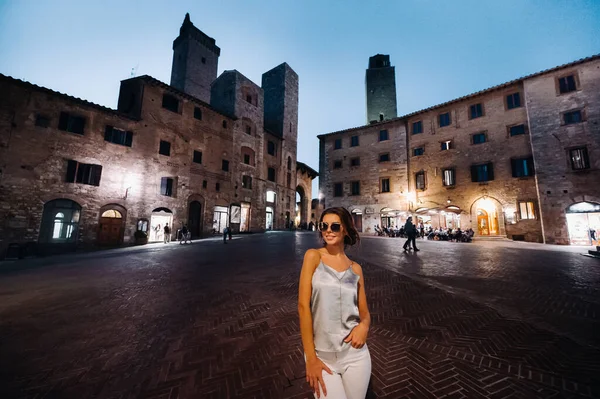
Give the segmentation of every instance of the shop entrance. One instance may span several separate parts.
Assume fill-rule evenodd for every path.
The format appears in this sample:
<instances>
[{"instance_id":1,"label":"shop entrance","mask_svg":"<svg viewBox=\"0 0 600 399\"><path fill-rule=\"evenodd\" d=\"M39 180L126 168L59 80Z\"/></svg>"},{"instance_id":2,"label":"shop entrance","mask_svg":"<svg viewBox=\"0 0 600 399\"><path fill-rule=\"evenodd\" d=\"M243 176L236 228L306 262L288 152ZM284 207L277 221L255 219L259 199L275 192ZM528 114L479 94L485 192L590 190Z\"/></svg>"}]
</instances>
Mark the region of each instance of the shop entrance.
<instances>
[{"instance_id":1,"label":"shop entrance","mask_svg":"<svg viewBox=\"0 0 600 399\"><path fill-rule=\"evenodd\" d=\"M498 215L495 204L491 200L487 199L479 199L476 204L477 228L478 235L487 236L494 236L499 234L498 219Z\"/></svg>"},{"instance_id":2,"label":"shop entrance","mask_svg":"<svg viewBox=\"0 0 600 399\"><path fill-rule=\"evenodd\" d=\"M164 228L167 224L171 229L171 233L174 234L173 227L173 215L171 210L167 208L155 208L152 213L150 223L151 227L150 231L149 242L156 242L164 240Z\"/></svg>"},{"instance_id":3,"label":"shop entrance","mask_svg":"<svg viewBox=\"0 0 600 399\"><path fill-rule=\"evenodd\" d=\"M266 230L272 230L273 224L273 208L271 207L266 207Z\"/></svg>"},{"instance_id":4,"label":"shop entrance","mask_svg":"<svg viewBox=\"0 0 600 399\"><path fill-rule=\"evenodd\" d=\"M228 226L228 208L223 206L214 206L213 225L213 233L222 233L224 229Z\"/></svg>"},{"instance_id":5,"label":"shop entrance","mask_svg":"<svg viewBox=\"0 0 600 399\"><path fill-rule=\"evenodd\" d=\"M362 211L358 209L354 209L351 213L355 227L356 228L358 232L362 232Z\"/></svg>"},{"instance_id":6,"label":"shop entrance","mask_svg":"<svg viewBox=\"0 0 600 399\"><path fill-rule=\"evenodd\" d=\"M110 209L103 212L100 219L100 227L98 239L98 245L116 245L121 244L124 230L123 225L123 216L117 209Z\"/></svg>"},{"instance_id":7,"label":"shop entrance","mask_svg":"<svg viewBox=\"0 0 600 399\"><path fill-rule=\"evenodd\" d=\"M251 207L250 203L246 203L242 202L241 205L240 229L240 232L246 232L250 230L250 207Z\"/></svg>"},{"instance_id":8,"label":"shop entrance","mask_svg":"<svg viewBox=\"0 0 600 399\"><path fill-rule=\"evenodd\" d=\"M568 207L566 211L566 216L569 235L571 245L600 245L600 204L591 202L579 202Z\"/></svg>"}]
</instances>

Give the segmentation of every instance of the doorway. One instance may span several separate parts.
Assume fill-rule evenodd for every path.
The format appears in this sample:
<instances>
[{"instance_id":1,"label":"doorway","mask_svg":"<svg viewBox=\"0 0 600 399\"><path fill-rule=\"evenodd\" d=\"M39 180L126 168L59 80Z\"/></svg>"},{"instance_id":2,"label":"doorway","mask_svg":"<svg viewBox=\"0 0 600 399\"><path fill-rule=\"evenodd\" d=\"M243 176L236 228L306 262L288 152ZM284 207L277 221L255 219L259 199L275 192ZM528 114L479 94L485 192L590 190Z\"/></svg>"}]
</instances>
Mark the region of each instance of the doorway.
<instances>
[{"instance_id":1,"label":"doorway","mask_svg":"<svg viewBox=\"0 0 600 399\"><path fill-rule=\"evenodd\" d=\"M222 233L224 229L228 226L228 207L220 206L215 206L213 216L213 233Z\"/></svg>"},{"instance_id":2,"label":"doorway","mask_svg":"<svg viewBox=\"0 0 600 399\"><path fill-rule=\"evenodd\" d=\"M266 230L272 230L273 226L273 208L271 207L266 207L266 224L265 226Z\"/></svg>"},{"instance_id":3,"label":"doorway","mask_svg":"<svg viewBox=\"0 0 600 399\"><path fill-rule=\"evenodd\" d=\"M151 227L150 232L149 242L156 242L164 240L164 228L167 224L171 229L171 233L174 233L172 219L173 221L173 215L171 210L167 208L155 208L152 213L150 223Z\"/></svg>"},{"instance_id":4,"label":"doorway","mask_svg":"<svg viewBox=\"0 0 600 399\"><path fill-rule=\"evenodd\" d=\"M567 224L569 235L570 245L600 245L600 204L589 202L580 202L572 205L567 208L566 213Z\"/></svg>"},{"instance_id":5,"label":"doorway","mask_svg":"<svg viewBox=\"0 0 600 399\"><path fill-rule=\"evenodd\" d=\"M124 230L123 225L123 215L117 209L108 209L101 214L99 229L98 242L99 245L104 245L108 246L113 245L118 245L122 243Z\"/></svg>"},{"instance_id":6,"label":"doorway","mask_svg":"<svg viewBox=\"0 0 600 399\"><path fill-rule=\"evenodd\" d=\"M250 205L251 204L242 202L241 205L240 229L240 232L246 232L250 230Z\"/></svg>"},{"instance_id":7,"label":"doorway","mask_svg":"<svg viewBox=\"0 0 600 399\"><path fill-rule=\"evenodd\" d=\"M362 211L358 210L359 209L354 209L352 212L352 216L354 224L355 227L358 232L362 232Z\"/></svg>"},{"instance_id":8,"label":"doorway","mask_svg":"<svg viewBox=\"0 0 600 399\"><path fill-rule=\"evenodd\" d=\"M202 211L202 204L198 201L192 201L189 205L188 228L191 234L191 238L196 238L200 237L201 233Z\"/></svg>"}]
</instances>

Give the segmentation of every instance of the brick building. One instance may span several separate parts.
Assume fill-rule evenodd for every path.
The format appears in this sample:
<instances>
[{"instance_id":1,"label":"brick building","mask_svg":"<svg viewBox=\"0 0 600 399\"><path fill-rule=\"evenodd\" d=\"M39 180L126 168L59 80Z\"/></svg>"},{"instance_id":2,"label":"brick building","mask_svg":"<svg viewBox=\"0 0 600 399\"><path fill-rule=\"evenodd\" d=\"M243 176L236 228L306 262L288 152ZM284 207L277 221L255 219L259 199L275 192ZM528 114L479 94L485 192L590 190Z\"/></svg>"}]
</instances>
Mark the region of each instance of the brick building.
<instances>
[{"instance_id":1,"label":"brick building","mask_svg":"<svg viewBox=\"0 0 600 399\"><path fill-rule=\"evenodd\" d=\"M53 252L88 245L116 245L133 242L137 231L146 232L150 241L163 240L163 227L168 223L175 230L186 223L195 237L222 231L227 225L237 232L284 228L294 218L297 181L298 76L285 62L262 75L261 87L233 69L216 76L219 50L214 41L194 26L187 15L175 42L171 86L149 76L141 76L122 81L116 110L0 74L0 173L0 258L11 244L18 244L27 251Z\"/></svg>"},{"instance_id":2,"label":"brick building","mask_svg":"<svg viewBox=\"0 0 600 399\"><path fill-rule=\"evenodd\" d=\"M403 224L409 214L432 228L472 228L478 236L507 237L516 240L562 244L591 244L590 230L600 233L600 57L594 56L531 75L435 106L390 120L326 134L320 135L320 195L325 198L328 206L345 206L351 211L363 232L372 232L376 224L386 226Z\"/></svg>"}]
</instances>

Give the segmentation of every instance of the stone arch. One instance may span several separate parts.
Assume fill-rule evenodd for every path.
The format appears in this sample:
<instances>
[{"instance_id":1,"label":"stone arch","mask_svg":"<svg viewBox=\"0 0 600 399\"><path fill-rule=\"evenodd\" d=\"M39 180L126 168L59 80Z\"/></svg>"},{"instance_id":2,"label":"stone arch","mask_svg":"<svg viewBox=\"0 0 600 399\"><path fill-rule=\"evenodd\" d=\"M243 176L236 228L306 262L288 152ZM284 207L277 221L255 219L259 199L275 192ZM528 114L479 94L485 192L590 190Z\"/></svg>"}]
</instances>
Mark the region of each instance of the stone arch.
<instances>
[{"instance_id":1,"label":"stone arch","mask_svg":"<svg viewBox=\"0 0 600 399\"><path fill-rule=\"evenodd\" d=\"M251 166L255 166L256 164L256 155L255 150L250 147L246 146L242 146L240 152L241 150L241 154L242 162L246 165L246 160L245 155L248 155L249 160L248 158L249 163L247 163L247 164Z\"/></svg>"},{"instance_id":2,"label":"stone arch","mask_svg":"<svg viewBox=\"0 0 600 399\"><path fill-rule=\"evenodd\" d=\"M41 253L53 253L74 250L77 244L82 207L78 202L68 198L63 197L47 201L44 205L38 241Z\"/></svg>"},{"instance_id":3,"label":"stone arch","mask_svg":"<svg viewBox=\"0 0 600 399\"><path fill-rule=\"evenodd\" d=\"M125 229L127 218L127 209L121 205L112 203L101 206L98 216L98 222L97 243L100 245L119 245L123 243ZM116 215L108 215L109 211L115 211L120 217Z\"/></svg>"},{"instance_id":4,"label":"stone arch","mask_svg":"<svg viewBox=\"0 0 600 399\"><path fill-rule=\"evenodd\" d=\"M504 214L503 209L504 205L498 198L488 195L482 195L473 201L469 210L471 227L474 231L475 235L484 236L506 236L506 230L504 220Z\"/></svg>"},{"instance_id":5,"label":"stone arch","mask_svg":"<svg viewBox=\"0 0 600 399\"><path fill-rule=\"evenodd\" d=\"M205 213L206 215L205 201L204 197L200 194L194 193L189 195L187 201L187 226L192 238L197 238L201 236L203 231L203 227L205 224Z\"/></svg>"}]
</instances>

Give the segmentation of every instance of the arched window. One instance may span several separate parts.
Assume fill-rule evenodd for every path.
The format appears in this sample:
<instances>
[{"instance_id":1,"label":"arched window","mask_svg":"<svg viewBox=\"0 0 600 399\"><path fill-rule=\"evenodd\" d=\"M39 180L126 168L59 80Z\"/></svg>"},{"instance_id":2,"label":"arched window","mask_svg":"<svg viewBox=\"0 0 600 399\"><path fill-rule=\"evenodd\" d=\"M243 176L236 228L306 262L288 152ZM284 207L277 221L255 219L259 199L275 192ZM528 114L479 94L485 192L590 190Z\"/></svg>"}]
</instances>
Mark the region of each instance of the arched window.
<instances>
[{"instance_id":1,"label":"arched window","mask_svg":"<svg viewBox=\"0 0 600 399\"><path fill-rule=\"evenodd\" d=\"M54 218L53 231L52 238L54 239L63 238L65 237L61 237L61 234L63 229L65 216L63 212L57 212Z\"/></svg>"},{"instance_id":2,"label":"arched window","mask_svg":"<svg viewBox=\"0 0 600 399\"><path fill-rule=\"evenodd\" d=\"M106 211L104 211L101 216L101 217L105 218L122 218L122 216L120 212L116 210L112 209Z\"/></svg>"},{"instance_id":3,"label":"arched window","mask_svg":"<svg viewBox=\"0 0 600 399\"><path fill-rule=\"evenodd\" d=\"M288 156L287 164L287 168L290 169L292 168L292 161L291 157Z\"/></svg>"}]
</instances>

